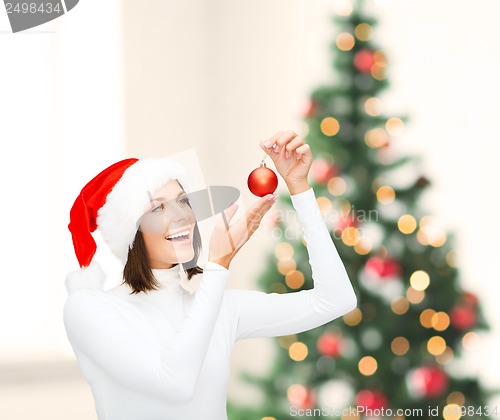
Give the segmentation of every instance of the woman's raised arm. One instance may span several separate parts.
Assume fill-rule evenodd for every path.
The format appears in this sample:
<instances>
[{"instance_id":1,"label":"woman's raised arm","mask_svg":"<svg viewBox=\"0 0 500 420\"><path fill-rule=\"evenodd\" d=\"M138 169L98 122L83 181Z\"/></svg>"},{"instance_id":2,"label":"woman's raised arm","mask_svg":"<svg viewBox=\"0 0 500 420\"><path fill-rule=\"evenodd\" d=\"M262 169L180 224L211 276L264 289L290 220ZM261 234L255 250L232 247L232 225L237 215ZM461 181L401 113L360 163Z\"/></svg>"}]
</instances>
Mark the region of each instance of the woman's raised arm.
<instances>
[{"instance_id":1,"label":"woman's raised arm","mask_svg":"<svg viewBox=\"0 0 500 420\"><path fill-rule=\"evenodd\" d=\"M268 294L260 291L254 291L231 289L226 292L232 300L233 310L237 319L236 340L247 338L280 336L298 333L315 328L335 319L354 309L357 304L357 299L343 263L337 251L323 219L316 201L314 190L310 188L302 192L291 196L292 203L297 213L307 247L314 285L313 289L283 294L272 293Z\"/></svg>"}]
</instances>

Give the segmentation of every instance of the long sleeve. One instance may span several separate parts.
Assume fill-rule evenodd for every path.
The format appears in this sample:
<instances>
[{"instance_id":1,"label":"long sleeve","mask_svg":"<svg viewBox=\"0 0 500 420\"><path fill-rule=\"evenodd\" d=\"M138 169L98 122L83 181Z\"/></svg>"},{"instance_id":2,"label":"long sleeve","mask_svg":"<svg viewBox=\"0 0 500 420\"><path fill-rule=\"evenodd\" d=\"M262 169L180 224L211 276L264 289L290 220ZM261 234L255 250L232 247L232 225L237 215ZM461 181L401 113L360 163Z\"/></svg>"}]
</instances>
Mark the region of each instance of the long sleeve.
<instances>
[{"instance_id":1,"label":"long sleeve","mask_svg":"<svg viewBox=\"0 0 500 420\"><path fill-rule=\"evenodd\" d=\"M228 290L233 299L237 318L236 340L258 337L269 337L286 335L298 333L315 328L339 317L354 309L357 304L357 299L347 273L325 224L315 198L314 189L310 189L290 197L297 214L303 233L307 248L314 286L312 289L283 294L235 289Z\"/></svg>"},{"instance_id":2,"label":"long sleeve","mask_svg":"<svg viewBox=\"0 0 500 420\"><path fill-rule=\"evenodd\" d=\"M114 307L107 302L104 293L87 290L79 290L69 295L63 310L63 318L68 338L74 349L83 353L108 374L124 385L145 395L172 401L186 401L192 396L199 373L207 352L214 326L218 316L226 284L229 278L229 271L224 267L209 261L205 266L202 281L181 329L170 342L158 349L144 341L143 337L136 333Z\"/></svg>"}]
</instances>

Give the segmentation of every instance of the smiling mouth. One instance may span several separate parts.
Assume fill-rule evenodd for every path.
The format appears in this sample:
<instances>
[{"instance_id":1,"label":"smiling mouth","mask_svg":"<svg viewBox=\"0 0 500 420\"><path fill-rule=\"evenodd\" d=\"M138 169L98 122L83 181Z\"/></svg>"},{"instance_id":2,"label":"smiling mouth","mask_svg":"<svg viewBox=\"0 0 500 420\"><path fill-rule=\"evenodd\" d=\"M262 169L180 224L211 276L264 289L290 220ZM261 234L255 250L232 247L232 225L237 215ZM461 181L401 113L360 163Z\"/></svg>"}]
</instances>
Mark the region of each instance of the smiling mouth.
<instances>
[{"instance_id":1,"label":"smiling mouth","mask_svg":"<svg viewBox=\"0 0 500 420\"><path fill-rule=\"evenodd\" d=\"M186 230L184 231L173 235L169 235L165 237L166 240L177 243L186 245L191 243L191 239L190 230Z\"/></svg>"}]
</instances>

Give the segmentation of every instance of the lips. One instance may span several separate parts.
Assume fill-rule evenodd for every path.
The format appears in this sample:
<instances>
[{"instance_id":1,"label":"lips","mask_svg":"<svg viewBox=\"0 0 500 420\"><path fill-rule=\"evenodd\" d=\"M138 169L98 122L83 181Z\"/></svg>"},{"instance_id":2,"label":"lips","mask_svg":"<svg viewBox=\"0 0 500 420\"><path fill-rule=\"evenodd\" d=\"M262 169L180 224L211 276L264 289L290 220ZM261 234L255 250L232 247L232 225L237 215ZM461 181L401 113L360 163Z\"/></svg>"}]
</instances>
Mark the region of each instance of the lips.
<instances>
[{"instance_id":1,"label":"lips","mask_svg":"<svg viewBox=\"0 0 500 420\"><path fill-rule=\"evenodd\" d=\"M179 231L166 236L165 239L174 243L181 245L190 245L192 241L191 240L191 232L188 228L183 230Z\"/></svg>"},{"instance_id":2,"label":"lips","mask_svg":"<svg viewBox=\"0 0 500 420\"><path fill-rule=\"evenodd\" d=\"M170 240L168 239L184 238L189 237L190 230L186 229L185 230L179 231L166 236L165 239Z\"/></svg>"}]
</instances>

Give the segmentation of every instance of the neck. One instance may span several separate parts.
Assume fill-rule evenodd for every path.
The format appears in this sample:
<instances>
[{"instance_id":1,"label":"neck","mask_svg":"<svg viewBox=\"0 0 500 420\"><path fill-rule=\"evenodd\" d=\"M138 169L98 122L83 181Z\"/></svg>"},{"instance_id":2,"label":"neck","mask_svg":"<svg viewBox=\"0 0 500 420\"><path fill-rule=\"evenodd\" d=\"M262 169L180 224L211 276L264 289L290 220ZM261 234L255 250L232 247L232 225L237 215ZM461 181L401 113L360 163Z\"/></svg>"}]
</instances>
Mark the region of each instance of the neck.
<instances>
[{"instance_id":1,"label":"neck","mask_svg":"<svg viewBox=\"0 0 500 420\"><path fill-rule=\"evenodd\" d=\"M181 279L180 272L180 264L176 264L168 268L152 268L152 272L155 278L161 285L162 289L172 288L180 286Z\"/></svg>"}]
</instances>

